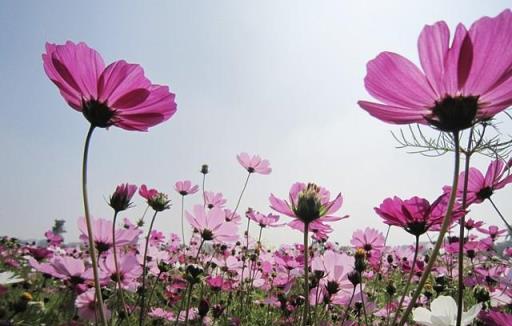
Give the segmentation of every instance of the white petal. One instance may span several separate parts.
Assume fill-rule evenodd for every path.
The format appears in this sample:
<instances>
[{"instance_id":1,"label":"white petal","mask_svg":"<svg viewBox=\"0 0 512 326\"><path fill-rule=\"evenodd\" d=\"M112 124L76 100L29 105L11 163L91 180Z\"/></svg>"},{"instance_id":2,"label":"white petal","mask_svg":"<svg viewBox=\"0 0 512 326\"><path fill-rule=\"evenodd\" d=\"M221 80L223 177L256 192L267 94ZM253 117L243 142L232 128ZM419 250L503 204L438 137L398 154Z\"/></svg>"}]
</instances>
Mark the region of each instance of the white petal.
<instances>
[{"instance_id":1,"label":"white petal","mask_svg":"<svg viewBox=\"0 0 512 326\"><path fill-rule=\"evenodd\" d=\"M422 307L418 307L413 310L413 320L420 325L433 326L432 322L431 321L431 317L432 315L430 311Z\"/></svg>"},{"instance_id":2,"label":"white petal","mask_svg":"<svg viewBox=\"0 0 512 326\"><path fill-rule=\"evenodd\" d=\"M462 316L462 320L461 324L464 326L471 324L472 322L476 317L479 313L482 307L482 304L480 303L476 305L475 305L470 309L466 312L463 312Z\"/></svg>"}]
</instances>

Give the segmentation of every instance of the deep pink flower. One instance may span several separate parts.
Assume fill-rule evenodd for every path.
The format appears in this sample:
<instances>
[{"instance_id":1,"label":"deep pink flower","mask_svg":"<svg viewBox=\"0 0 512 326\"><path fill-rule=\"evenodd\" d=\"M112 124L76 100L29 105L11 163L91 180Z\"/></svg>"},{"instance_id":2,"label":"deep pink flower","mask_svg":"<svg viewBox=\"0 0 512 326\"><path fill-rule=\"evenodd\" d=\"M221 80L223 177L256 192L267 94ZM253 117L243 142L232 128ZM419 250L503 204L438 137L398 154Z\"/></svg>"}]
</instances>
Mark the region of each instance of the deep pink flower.
<instances>
[{"instance_id":1,"label":"deep pink flower","mask_svg":"<svg viewBox=\"0 0 512 326\"><path fill-rule=\"evenodd\" d=\"M151 246L158 246L162 244L164 242L165 238L165 237L162 232L156 230L152 230L150 234L149 242Z\"/></svg>"},{"instance_id":2,"label":"deep pink flower","mask_svg":"<svg viewBox=\"0 0 512 326\"><path fill-rule=\"evenodd\" d=\"M465 221L465 227L468 231L473 229L476 228L481 227L484 223L481 221L476 221L470 218Z\"/></svg>"},{"instance_id":3,"label":"deep pink flower","mask_svg":"<svg viewBox=\"0 0 512 326\"><path fill-rule=\"evenodd\" d=\"M491 225L487 228L488 229L481 227L477 228L479 232L489 235L490 238L494 240L503 234L507 233L507 230L503 229L501 230L497 227L499 226Z\"/></svg>"},{"instance_id":4,"label":"deep pink flower","mask_svg":"<svg viewBox=\"0 0 512 326\"><path fill-rule=\"evenodd\" d=\"M471 25L469 32L461 23L457 27L450 47L450 31L444 20L423 28L418 40L419 58L423 71L407 59L395 53L383 52L367 64L367 74L365 78L365 87L370 94L382 103L359 101L358 104L371 115L385 122L397 124L408 124L412 123L429 124L443 131L457 131L470 127L478 121L488 120L512 104L512 75L510 71L512 64L512 13L508 8L496 17L483 17Z\"/></svg>"},{"instance_id":5,"label":"deep pink flower","mask_svg":"<svg viewBox=\"0 0 512 326\"><path fill-rule=\"evenodd\" d=\"M257 223L260 227L264 228L265 227L276 227L284 225L284 223L277 223L279 220L280 216L278 215L274 215L270 213L267 215L265 215L259 212L249 209L246 214L247 217Z\"/></svg>"},{"instance_id":6,"label":"deep pink flower","mask_svg":"<svg viewBox=\"0 0 512 326\"><path fill-rule=\"evenodd\" d=\"M489 165L485 176L476 168L471 167L468 172L467 199L467 204L480 203L492 196L495 190L501 189L511 182L512 184L512 174L510 174L510 168L512 165L512 159L508 163L501 160L494 160ZM461 200L464 191L465 175L465 171L461 173L460 172L457 190L457 197ZM451 192L451 186L445 186L442 190L446 193Z\"/></svg>"},{"instance_id":7,"label":"deep pink flower","mask_svg":"<svg viewBox=\"0 0 512 326\"><path fill-rule=\"evenodd\" d=\"M179 181L175 183L175 189L180 195L185 196L191 194L193 194L197 192L199 188L197 185L192 186L192 185L191 181L187 180L183 181Z\"/></svg>"},{"instance_id":8,"label":"deep pink flower","mask_svg":"<svg viewBox=\"0 0 512 326\"><path fill-rule=\"evenodd\" d=\"M413 235L418 236L436 227L439 228L443 221L445 214L447 205L446 200L447 194L442 195L431 204L425 199L418 197L413 197L407 200L403 200L397 197L385 199L380 206L375 208L376 213L382 218L386 224L401 227ZM454 210L453 220L458 219L461 214L458 210Z\"/></svg>"},{"instance_id":9,"label":"deep pink flower","mask_svg":"<svg viewBox=\"0 0 512 326\"><path fill-rule=\"evenodd\" d=\"M503 312L494 311L490 311L486 313L483 313L481 317L479 317L481 320L485 322L485 325L490 326L499 326L512 325L512 314L505 313Z\"/></svg>"},{"instance_id":10,"label":"deep pink flower","mask_svg":"<svg viewBox=\"0 0 512 326\"><path fill-rule=\"evenodd\" d=\"M205 198L206 204L209 209L216 207L220 208L224 207L224 206L227 201L223 196L222 193L215 193L210 191L206 191L205 194Z\"/></svg>"},{"instance_id":11,"label":"deep pink flower","mask_svg":"<svg viewBox=\"0 0 512 326\"><path fill-rule=\"evenodd\" d=\"M110 198L109 205L113 208L115 212L119 212L127 209L132 205L131 200L133 196L137 189L137 186L126 183L125 184L121 184L117 186L115 191Z\"/></svg>"},{"instance_id":12,"label":"deep pink flower","mask_svg":"<svg viewBox=\"0 0 512 326\"><path fill-rule=\"evenodd\" d=\"M207 241L212 240L223 242L232 242L238 240L237 229L237 225L231 222L225 222L225 215L223 210L217 207L212 208L206 212L202 205L195 205L193 208L193 214L186 212L186 218L190 223L200 234L203 240Z\"/></svg>"},{"instance_id":13,"label":"deep pink flower","mask_svg":"<svg viewBox=\"0 0 512 326\"><path fill-rule=\"evenodd\" d=\"M334 200L330 201L330 192L324 188L312 184L296 183L292 185L289 194L289 202L278 198L271 194L269 199L271 208L287 216L296 218L288 224L291 227L304 232L306 223L311 232L319 233L322 237L333 230L323 222L331 222L340 220L349 217L347 216L339 217L331 215L339 210L343 202L342 194L338 194Z\"/></svg>"},{"instance_id":14,"label":"deep pink flower","mask_svg":"<svg viewBox=\"0 0 512 326\"><path fill-rule=\"evenodd\" d=\"M42 54L46 74L53 81L68 104L77 111L82 112L89 122L95 127L108 127L112 125L128 130L146 131L151 127L170 118L176 111L175 95L169 92L169 87L153 84L144 76L144 71L139 65L126 63L124 60L116 61L106 67L99 53L89 47L84 43L75 44L69 40L65 45L46 44L46 53Z\"/></svg>"},{"instance_id":15,"label":"deep pink flower","mask_svg":"<svg viewBox=\"0 0 512 326\"><path fill-rule=\"evenodd\" d=\"M44 234L48 242L48 245L53 246L57 246L61 244L62 244L63 240L62 236L53 232L50 230L46 232Z\"/></svg>"},{"instance_id":16,"label":"deep pink flower","mask_svg":"<svg viewBox=\"0 0 512 326\"><path fill-rule=\"evenodd\" d=\"M271 173L272 169L270 168L270 164L268 160L263 160L257 155L250 156L250 155L244 152L236 156L238 161L250 174L255 172L260 174L267 175Z\"/></svg>"},{"instance_id":17,"label":"deep pink flower","mask_svg":"<svg viewBox=\"0 0 512 326\"><path fill-rule=\"evenodd\" d=\"M155 189L148 189L146 185L144 184L140 186L139 192L140 196L146 199L148 205L156 211L162 211L170 208L171 205L166 194L162 193Z\"/></svg>"}]
</instances>

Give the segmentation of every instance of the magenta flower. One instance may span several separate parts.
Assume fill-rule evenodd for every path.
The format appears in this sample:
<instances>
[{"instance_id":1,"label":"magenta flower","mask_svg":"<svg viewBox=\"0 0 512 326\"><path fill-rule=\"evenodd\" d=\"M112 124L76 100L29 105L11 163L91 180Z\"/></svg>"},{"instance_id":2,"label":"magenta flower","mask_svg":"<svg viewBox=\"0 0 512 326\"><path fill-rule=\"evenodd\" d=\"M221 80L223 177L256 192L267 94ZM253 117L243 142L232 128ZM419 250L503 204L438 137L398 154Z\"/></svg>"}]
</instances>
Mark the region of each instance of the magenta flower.
<instances>
[{"instance_id":1,"label":"magenta flower","mask_svg":"<svg viewBox=\"0 0 512 326\"><path fill-rule=\"evenodd\" d=\"M239 162L249 173L257 173L267 175L271 173L272 169L270 168L270 164L268 160L263 160L257 155L251 156L244 152L236 156Z\"/></svg>"},{"instance_id":2,"label":"magenta flower","mask_svg":"<svg viewBox=\"0 0 512 326\"><path fill-rule=\"evenodd\" d=\"M52 246L56 246L60 245L63 241L63 239L61 235L55 233L50 230L46 232L44 234L48 242L48 245Z\"/></svg>"},{"instance_id":3,"label":"magenta flower","mask_svg":"<svg viewBox=\"0 0 512 326\"><path fill-rule=\"evenodd\" d=\"M489 235L489 237L493 240L494 240L503 234L507 233L507 230L503 229L500 230L498 227L499 226L491 225L487 228L479 227L477 228L479 232Z\"/></svg>"},{"instance_id":4,"label":"magenta flower","mask_svg":"<svg viewBox=\"0 0 512 326\"><path fill-rule=\"evenodd\" d=\"M162 193L155 189L148 189L146 185L140 185L139 193L142 197L146 199L148 205L154 210L158 212L171 208L170 200L168 200L168 196L166 194Z\"/></svg>"},{"instance_id":5,"label":"magenta flower","mask_svg":"<svg viewBox=\"0 0 512 326\"><path fill-rule=\"evenodd\" d=\"M206 204L209 209L216 207L220 208L224 207L224 206L227 201L223 196L222 193L215 193L210 191L206 191L205 194L205 200Z\"/></svg>"},{"instance_id":6,"label":"magenta flower","mask_svg":"<svg viewBox=\"0 0 512 326\"><path fill-rule=\"evenodd\" d=\"M480 319L485 322L485 325L492 326L497 326L512 325L512 314L505 313L503 312L494 311L490 311L488 312L483 314L483 315Z\"/></svg>"},{"instance_id":7,"label":"magenta flower","mask_svg":"<svg viewBox=\"0 0 512 326\"><path fill-rule=\"evenodd\" d=\"M154 126L170 118L176 111L175 95L169 92L169 87L153 84L144 76L144 71L139 65L127 63L123 60L113 62L106 67L99 53L89 47L84 43L75 44L69 40L65 45L46 44L46 51L43 55L44 69L47 75L59 89L61 94L70 106L83 114L93 127L108 127L113 125L128 130L147 131L149 127Z\"/></svg>"},{"instance_id":8,"label":"magenta flower","mask_svg":"<svg viewBox=\"0 0 512 326\"><path fill-rule=\"evenodd\" d=\"M501 160L495 160L490 163L486 172L485 177L477 168L470 168L468 174L467 200L467 204L480 203L487 199L490 199L494 192L496 190L504 188L507 184L512 183L512 176L510 173L510 168L512 165L512 159L508 163ZM465 171L461 173L460 172L457 190L457 195L459 199L463 197L465 178ZM451 186L446 186L442 188L445 193L449 193L451 190Z\"/></svg>"},{"instance_id":9,"label":"magenta flower","mask_svg":"<svg viewBox=\"0 0 512 326\"><path fill-rule=\"evenodd\" d=\"M125 254L118 257L118 269L117 273L113 254L109 254L104 260L100 260L100 268L104 273L105 277L110 279L115 282L119 281L121 286L125 289L128 289L132 291L136 290L139 284L138 284L137 280L142 274L142 269L135 255L133 254Z\"/></svg>"},{"instance_id":10,"label":"magenta flower","mask_svg":"<svg viewBox=\"0 0 512 326\"><path fill-rule=\"evenodd\" d=\"M185 196L191 194L193 194L197 192L199 188L197 185L192 186L192 185L191 181L187 180L183 181L179 181L175 183L175 189L180 195Z\"/></svg>"},{"instance_id":11,"label":"magenta flower","mask_svg":"<svg viewBox=\"0 0 512 326\"><path fill-rule=\"evenodd\" d=\"M289 202L278 198L271 194L269 199L271 208L287 216L296 218L287 225L304 232L304 225L309 223L309 230L325 233L333 230L323 222L331 222L341 220L349 216L338 217L332 215L341 207L343 200L341 194L338 194L335 199L331 201L329 191L313 184L296 183L292 185L289 194Z\"/></svg>"},{"instance_id":12,"label":"magenta flower","mask_svg":"<svg viewBox=\"0 0 512 326\"><path fill-rule=\"evenodd\" d=\"M204 241L212 240L222 242L232 242L238 240L237 229L237 225L231 222L225 222L225 214L223 210L217 207L212 208L206 212L202 205L195 205L193 208L193 213L186 212L186 217L189 222L199 233Z\"/></svg>"},{"instance_id":13,"label":"magenta flower","mask_svg":"<svg viewBox=\"0 0 512 326\"><path fill-rule=\"evenodd\" d=\"M473 23L468 31L461 23L457 27L450 47L450 31L444 20L423 28L418 40L419 57L423 71L410 61L396 53L383 52L367 64L367 74L365 78L365 87L370 94L382 103L363 101L357 102L361 107L373 116L385 122L396 124L408 124L412 123L429 124L440 130L454 132L470 127L480 121L488 120L512 104L512 76L509 71L512 64L512 12L508 9L493 18L484 17Z\"/></svg>"},{"instance_id":14,"label":"magenta flower","mask_svg":"<svg viewBox=\"0 0 512 326\"><path fill-rule=\"evenodd\" d=\"M375 212L382 218L386 224L401 227L406 231L416 236L419 236L432 229L439 228L443 221L445 215L447 203L446 202L446 194L442 195L431 204L425 199L418 197L413 197L407 200L403 200L397 197L385 199L381 205L375 208ZM453 220L458 219L461 215L460 210L454 210Z\"/></svg>"},{"instance_id":15,"label":"magenta flower","mask_svg":"<svg viewBox=\"0 0 512 326\"><path fill-rule=\"evenodd\" d=\"M278 227L284 225L284 223L277 223L279 220L280 216L278 215L274 215L270 213L267 215L265 215L259 212L249 209L246 214L247 218L254 221L255 222L262 228L267 227Z\"/></svg>"},{"instance_id":16,"label":"magenta flower","mask_svg":"<svg viewBox=\"0 0 512 326\"><path fill-rule=\"evenodd\" d=\"M115 212L119 212L127 209L132 206L131 200L133 196L137 189L137 186L126 183L125 184L121 184L117 186L115 191L110 198L109 205L113 208Z\"/></svg>"}]
</instances>

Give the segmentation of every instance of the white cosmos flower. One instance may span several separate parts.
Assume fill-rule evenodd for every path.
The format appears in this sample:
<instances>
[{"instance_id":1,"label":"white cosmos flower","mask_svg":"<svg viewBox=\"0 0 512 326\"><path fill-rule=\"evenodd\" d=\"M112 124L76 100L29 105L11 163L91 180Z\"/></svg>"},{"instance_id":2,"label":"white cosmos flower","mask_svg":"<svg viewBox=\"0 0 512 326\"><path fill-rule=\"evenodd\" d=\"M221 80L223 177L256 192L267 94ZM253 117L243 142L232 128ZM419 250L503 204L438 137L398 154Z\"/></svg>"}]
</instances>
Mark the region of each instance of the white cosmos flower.
<instances>
[{"instance_id":1,"label":"white cosmos flower","mask_svg":"<svg viewBox=\"0 0 512 326\"><path fill-rule=\"evenodd\" d=\"M4 285L22 282L25 280L22 278L17 277L13 272L7 271L5 272L0 272L0 285Z\"/></svg>"},{"instance_id":2,"label":"white cosmos flower","mask_svg":"<svg viewBox=\"0 0 512 326\"><path fill-rule=\"evenodd\" d=\"M456 326L457 310L457 305L454 299L449 296L440 296L431 302L430 306L431 310L421 307L417 308L413 310L413 320L420 325L433 326ZM463 312L461 325L466 326L472 323L482 308L481 302L471 308L467 312Z\"/></svg>"}]
</instances>

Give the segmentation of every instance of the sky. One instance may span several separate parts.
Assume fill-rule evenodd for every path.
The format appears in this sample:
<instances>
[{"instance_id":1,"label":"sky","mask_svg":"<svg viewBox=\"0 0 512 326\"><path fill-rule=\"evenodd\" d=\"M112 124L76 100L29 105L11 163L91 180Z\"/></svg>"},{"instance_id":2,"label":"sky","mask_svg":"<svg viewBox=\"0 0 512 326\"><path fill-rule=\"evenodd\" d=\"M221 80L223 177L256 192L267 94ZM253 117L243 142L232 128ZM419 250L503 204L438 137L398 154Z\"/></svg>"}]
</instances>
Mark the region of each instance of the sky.
<instances>
[{"instance_id":1,"label":"sky","mask_svg":"<svg viewBox=\"0 0 512 326\"><path fill-rule=\"evenodd\" d=\"M371 117L356 104L359 99L371 99L363 85L367 62L384 50L399 53L417 63L417 38L424 25L444 19L452 29L461 21L467 26L482 16L494 16L510 5L510 1L274 1L93 1L44 1L0 1L0 97L2 101L0 127L0 147L3 153L0 162L0 234L24 238L42 238L55 219L66 219L66 241L78 240L77 220L83 213L80 181L83 143L89 125L81 114L68 107L44 72L41 57L46 42L61 44L68 40L85 42L100 53L106 63L121 59L140 64L151 82L168 85L176 95L179 110L171 119L146 133L129 132L116 128L96 130L92 140L89 159L89 187L91 211L94 217L112 218L112 211L106 202L118 183L146 184L170 195L174 207L158 215L155 226L166 235L172 232L180 233L180 197L173 189L175 181L188 179L201 184L200 166L206 163L211 168L206 180L206 190L222 192L228 200L228 207L234 208L247 172L237 163L236 156L240 151L260 155L271 162L273 172L267 176L253 174L241 202L239 213L250 207L269 213L269 193L284 198L295 181L314 182L344 196L344 203L339 213L350 217L334 224L331 240L347 245L355 229L373 227L385 232L387 228L372 210L386 198L396 195L406 198L418 195L434 201L443 186L451 182L452 160L451 155L429 158L398 149L390 131L399 132L400 127L384 123ZM269 246L302 241L300 232L287 228L264 230L263 239ZM488 203L473 208L469 216L495 225L500 222ZM495 194L495 202L506 214L512 211L511 186ZM412 244L412 236L399 229L391 229L389 244ZM146 203L136 196L135 207L121 215L134 220L142 215ZM201 201L200 195L186 197L186 210ZM479 157L473 165L484 170L490 160ZM510 134L511 123L502 117L501 129Z\"/></svg>"}]
</instances>

